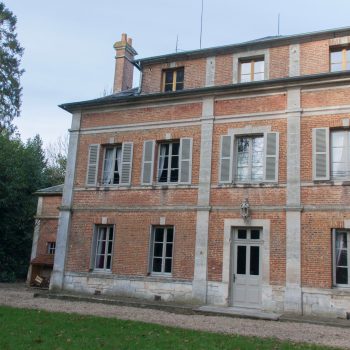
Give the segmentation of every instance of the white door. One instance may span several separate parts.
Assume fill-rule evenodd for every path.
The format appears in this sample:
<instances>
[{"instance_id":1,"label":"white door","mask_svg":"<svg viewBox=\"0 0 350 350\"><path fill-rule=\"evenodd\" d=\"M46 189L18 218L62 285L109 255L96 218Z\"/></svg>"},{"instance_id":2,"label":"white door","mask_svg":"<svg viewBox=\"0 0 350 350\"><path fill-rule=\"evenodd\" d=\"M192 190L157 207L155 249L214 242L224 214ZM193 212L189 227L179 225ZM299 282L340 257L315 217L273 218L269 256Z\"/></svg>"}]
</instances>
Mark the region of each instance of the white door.
<instances>
[{"instance_id":1,"label":"white door","mask_svg":"<svg viewBox=\"0 0 350 350\"><path fill-rule=\"evenodd\" d=\"M261 304L261 264L262 230L258 228L238 228L233 231L233 245L231 250L233 253L232 259L233 265L232 272L232 306L254 308L259 308Z\"/></svg>"}]
</instances>

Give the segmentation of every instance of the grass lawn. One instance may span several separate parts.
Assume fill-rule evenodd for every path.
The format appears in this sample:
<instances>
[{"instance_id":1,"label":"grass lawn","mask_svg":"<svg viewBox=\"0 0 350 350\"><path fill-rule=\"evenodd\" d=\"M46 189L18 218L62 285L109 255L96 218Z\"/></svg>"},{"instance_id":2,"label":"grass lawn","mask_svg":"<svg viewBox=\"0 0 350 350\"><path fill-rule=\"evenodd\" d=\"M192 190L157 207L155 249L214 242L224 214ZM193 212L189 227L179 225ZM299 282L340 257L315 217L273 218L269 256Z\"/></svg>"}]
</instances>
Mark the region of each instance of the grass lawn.
<instances>
[{"instance_id":1,"label":"grass lawn","mask_svg":"<svg viewBox=\"0 0 350 350\"><path fill-rule=\"evenodd\" d=\"M139 349L143 350L150 349L154 350L161 349L238 349L243 350L270 349L330 349L311 345L303 345L267 339L218 334L180 329L132 321L126 321L114 319L61 313L54 313L43 311L20 309L0 306L0 350L41 349L50 350L73 349L85 350L92 349Z\"/></svg>"}]
</instances>

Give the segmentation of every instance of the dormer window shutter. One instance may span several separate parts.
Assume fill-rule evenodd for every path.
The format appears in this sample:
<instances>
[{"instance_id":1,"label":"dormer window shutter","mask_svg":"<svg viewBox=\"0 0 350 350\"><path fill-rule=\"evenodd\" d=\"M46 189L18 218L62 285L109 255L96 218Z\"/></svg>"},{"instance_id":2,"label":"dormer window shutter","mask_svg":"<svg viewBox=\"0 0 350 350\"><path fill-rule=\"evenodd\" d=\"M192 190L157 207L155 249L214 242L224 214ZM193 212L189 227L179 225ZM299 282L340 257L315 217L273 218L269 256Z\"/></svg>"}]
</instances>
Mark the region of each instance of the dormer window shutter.
<instances>
[{"instance_id":1,"label":"dormer window shutter","mask_svg":"<svg viewBox=\"0 0 350 350\"><path fill-rule=\"evenodd\" d=\"M99 153L100 145L98 144L90 144L89 147L88 162L87 171L86 184L89 186L96 186L97 180L97 174L99 159Z\"/></svg>"},{"instance_id":2,"label":"dormer window shutter","mask_svg":"<svg viewBox=\"0 0 350 350\"><path fill-rule=\"evenodd\" d=\"M131 183L132 160L133 156L133 143L131 142L124 142L122 145L122 161L121 174L120 185L130 185Z\"/></svg>"}]
</instances>

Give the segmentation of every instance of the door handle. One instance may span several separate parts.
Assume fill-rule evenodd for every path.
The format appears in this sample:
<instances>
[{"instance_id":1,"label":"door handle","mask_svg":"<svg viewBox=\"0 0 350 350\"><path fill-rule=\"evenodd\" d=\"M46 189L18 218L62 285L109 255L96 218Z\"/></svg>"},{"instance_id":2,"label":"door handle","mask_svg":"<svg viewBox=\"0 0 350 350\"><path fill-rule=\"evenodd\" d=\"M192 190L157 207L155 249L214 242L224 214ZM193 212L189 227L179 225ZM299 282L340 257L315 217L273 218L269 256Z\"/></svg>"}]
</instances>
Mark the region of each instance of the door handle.
<instances>
[{"instance_id":1,"label":"door handle","mask_svg":"<svg viewBox=\"0 0 350 350\"><path fill-rule=\"evenodd\" d=\"M236 278L236 276L237 275L233 274L233 282L235 282Z\"/></svg>"}]
</instances>

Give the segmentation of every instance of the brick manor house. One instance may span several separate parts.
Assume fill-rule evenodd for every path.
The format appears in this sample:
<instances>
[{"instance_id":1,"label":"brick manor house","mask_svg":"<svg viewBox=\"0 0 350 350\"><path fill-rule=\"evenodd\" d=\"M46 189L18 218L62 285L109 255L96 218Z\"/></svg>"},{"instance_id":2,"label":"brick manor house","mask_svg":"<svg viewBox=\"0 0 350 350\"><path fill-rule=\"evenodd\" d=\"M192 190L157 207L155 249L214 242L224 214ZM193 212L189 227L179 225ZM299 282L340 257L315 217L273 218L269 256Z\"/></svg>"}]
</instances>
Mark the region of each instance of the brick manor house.
<instances>
[{"instance_id":1,"label":"brick manor house","mask_svg":"<svg viewBox=\"0 0 350 350\"><path fill-rule=\"evenodd\" d=\"M63 193L55 193L61 203L55 217L58 227L50 289L92 294L119 295L179 302L250 308L279 312L346 317L350 314L350 27L298 35L269 37L237 44L139 59L126 33L114 46L117 53L113 95L92 100L64 104L59 107L72 114L67 171ZM137 68L140 72L140 86L132 89L133 73ZM50 198L50 188L41 195Z\"/></svg>"}]
</instances>

